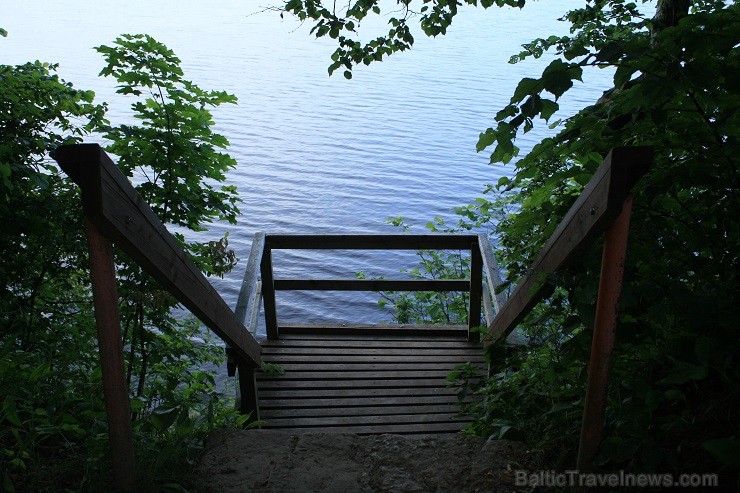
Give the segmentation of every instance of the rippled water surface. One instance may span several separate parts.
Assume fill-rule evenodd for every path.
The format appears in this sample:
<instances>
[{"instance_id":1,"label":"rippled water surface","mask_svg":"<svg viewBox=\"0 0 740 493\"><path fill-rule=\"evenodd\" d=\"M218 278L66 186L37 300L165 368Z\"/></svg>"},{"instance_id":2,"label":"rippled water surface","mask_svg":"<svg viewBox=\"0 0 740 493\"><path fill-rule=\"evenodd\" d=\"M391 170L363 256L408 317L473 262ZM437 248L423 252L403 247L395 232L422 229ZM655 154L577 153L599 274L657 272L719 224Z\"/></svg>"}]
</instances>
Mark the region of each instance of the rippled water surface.
<instances>
[{"instance_id":1,"label":"rippled water surface","mask_svg":"<svg viewBox=\"0 0 740 493\"><path fill-rule=\"evenodd\" d=\"M54 0L15 2L4 0L0 26L9 31L9 38L0 39L0 63L19 63L35 59L60 63L60 75L78 87L95 90L99 99L110 102L109 118L114 124L130 119L129 100L114 94L114 82L96 76L104 64L92 47L110 43L121 33L148 33L174 50L182 60L186 76L207 89L225 90L238 96L240 104L216 109L217 129L231 141L229 152L239 163L228 179L238 186L243 202L238 226L215 225L210 229L215 236L229 230L231 246L246 260L253 234L258 231L289 233L393 233L397 230L384 222L388 216L403 216L420 227L435 216L453 220L452 208L472 201L485 186L512 172L510 167L488 165L488 154L474 151L479 133L492 124L495 112L506 104L520 78L539 75L547 60L509 65L506 60L531 38L564 32L566 26L556 20L566 9L584 3L574 0L529 2L525 10L463 8L446 36L431 39L419 34L413 50L356 71L352 80L326 76L333 44L310 36L308 27L270 11L259 13L262 3L247 1L105 1L89 2ZM413 265L413 254L354 252L282 252L277 256L276 275L351 277L358 271L389 276ZM294 294L279 299L280 317L296 321L377 322L390 318L375 307L376 295ZM607 75L597 74L600 84L579 87L561 103L563 116L595 101L610 84ZM243 261L226 279L213 281L217 289L233 307L245 267ZM524 151L545 135L545 124L519 140ZM365 41L381 23L363 25Z\"/></svg>"}]
</instances>

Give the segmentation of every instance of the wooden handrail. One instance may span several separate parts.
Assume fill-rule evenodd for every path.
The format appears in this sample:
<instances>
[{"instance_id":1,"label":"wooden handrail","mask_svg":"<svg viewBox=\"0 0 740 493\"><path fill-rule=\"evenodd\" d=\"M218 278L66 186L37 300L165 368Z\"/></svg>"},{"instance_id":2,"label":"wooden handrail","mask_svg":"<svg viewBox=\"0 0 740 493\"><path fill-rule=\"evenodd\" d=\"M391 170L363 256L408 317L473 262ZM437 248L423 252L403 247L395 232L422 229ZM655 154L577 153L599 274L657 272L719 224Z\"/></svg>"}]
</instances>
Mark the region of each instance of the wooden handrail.
<instances>
[{"instance_id":1,"label":"wooden handrail","mask_svg":"<svg viewBox=\"0 0 740 493\"><path fill-rule=\"evenodd\" d=\"M456 234L396 235L333 235L259 234L260 238L264 238L264 242L258 243L256 238L252 245L261 245L264 249L259 257L262 280L262 292L265 310L265 321L268 339L275 339L279 337L275 292L283 290L356 291L454 291L471 293L468 313L468 329L480 326L481 303L491 304L490 299L484 295L482 268L484 264L483 254L479 249L485 235ZM471 278L467 279L274 279L272 264L272 249L333 250L463 250L471 252ZM500 283L500 275L491 273L497 269L492 253L486 253L487 277L489 283L498 280L494 288ZM469 331L469 338L474 339L479 335ZM244 279L255 274L246 273ZM406 324L404 328L408 329L413 326Z\"/></svg>"},{"instance_id":2,"label":"wooden handrail","mask_svg":"<svg viewBox=\"0 0 740 493\"><path fill-rule=\"evenodd\" d=\"M254 235L247 264L235 311L236 317L243 322L252 334L256 335L256 327L260 304L261 296L261 283L258 276L258 269L261 262L264 249L265 239L265 233L259 232Z\"/></svg>"},{"instance_id":3,"label":"wooden handrail","mask_svg":"<svg viewBox=\"0 0 740 493\"><path fill-rule=\"evenodd\" d=\"M391 235L380 234L362 235L329 235L271 234L267 235L266 247L270 249L303 249L314 250L318 249L339 250L421 250L425 249L436 250L469 250L472 243L477 241L477 235L435 234L417 235L413 234Z\"/></svg>"},{"instance_id":4,"label":"wooden handrail","mask_svg":"<svg viewBox=\"0 0 740 493\"><path fill-rule=\"evenodd\" d=\"M540 300L553 291L547 277L566 266L599 234L606 230L588 374L588 378L577 464L578 471L590 472L602 439L612 353L617 323L617 306L622 285L632 202L630 191L634 185L646 172L652 163L653 149L644 147L621 147L611 151L548 240L527 274L523 277L490 324L483 344L487 347L509 334ZM492 256L481 238L481 249L484 253L484 260Z\"/></svg>"},{"instance_id":5,"label":"wooden handrail","mask_svg":"<svg viewBox=\"0 0 740 493\"><path fill-rule=\"evenodd\" d=\"M78 144L59 147L54 157L60 166L81 188L84 215L106 236L138 263L180 302L232 348L238 357L257 368L262 363L260 346L169 232L101 147L96 144Z\"/></svg>"},{"instance_id":6,"label":"wooden handrail","mask_svg":"<svg viewBox=\"0 0 740 493\"><path fill-rule=\"evenodd\" d=\"M81 189L83 211L90 252L94 303L106 408L110 431L109 436L114 483L116 491L134 491L135 478L130 406L122 361L123 355L112 243L114 242L179 301L230 346L230 355L239 367L240 411L253 413L253 420L259 417L254 370L262 364L260 346L157 217L100 146L96 144L78 144L58 147L54 156L59 165Z\"/></svg>"},{"instance_id":7,"label":"wooden handrail","mask_svg":"<svg viewBox=\"0 0 740 493\"><path fill-rule=\"evenodd\" d=\"M277 279L273 281L275 290L304 290L327 291L430 291L434 292L455 291L468 291L470 279L412 279L408 280L368 279Z\"/></svg>"},{"instance_id":8,"label":"wooden handrail","mask_svg":"<svg viewBox=\"0 0 740 493\"><path fill-rule=\"evenodd\" d=\"M645 147L620 147L612 150L586 186L548 241L526 275L523 277L489 326L484 342L486 347L509 334L516 326L552 288L548 281L548 276L568 265L594 237L606 229L621 211L624 201L632 187L647 170L652 162L652 149Z\"/></svg>"}]
</instances>

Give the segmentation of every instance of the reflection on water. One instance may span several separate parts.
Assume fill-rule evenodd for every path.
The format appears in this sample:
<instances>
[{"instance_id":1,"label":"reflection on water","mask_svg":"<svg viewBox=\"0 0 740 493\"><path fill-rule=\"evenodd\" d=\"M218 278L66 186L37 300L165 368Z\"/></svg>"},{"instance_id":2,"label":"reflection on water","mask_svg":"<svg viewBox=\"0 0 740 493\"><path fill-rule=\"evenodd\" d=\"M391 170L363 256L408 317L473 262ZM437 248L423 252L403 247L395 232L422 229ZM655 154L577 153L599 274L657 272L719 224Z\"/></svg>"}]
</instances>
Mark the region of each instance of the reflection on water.
<instances>
[{"instance_id":1,"label":"reflection on water","mask_svg":"<svg viewBox=\"0 0 740 493\"><path fill-rule=\"evenodd\" d=\"M534 37L564 32L565 26L555 20L570 6L583 4L577 0L533 2L522 11L494 9L487 11L463 8L446 36L431 40L419 34L414 49L369 67L360 67L351 81L326 75L333 42L311 38L308 28L270 12L253 15L258 4L233 0L217 2L161 0L153 3L141 0L86 2L44 0L4 5L2 24L10 36L0 41L3 63L20 63L32 59L59 62L62 76L81 88L94 89L101 100L110 101L109 118L114 124L127 119L129 100L114 95L114 81L96 77L103 61L91 47L110 43L121 33L148 33L169 46L181 57L186 75L205 88L230 91L239 97L239 105L219 108L215 114L217 129L231 140L230 154L240 163L228 179L237 184L243 200L239 225L213 225L212 234L230 233L230 244L244 260L248 255L252 235L258 231L301 233L390 233L396 230L383 222L389 216L406 216L411 223L422 225L435 216L453 219L451 209L474 199L486 185L511 172L511 168L488 165L488 155L474 152L478 134L492 124L495 111L507 103L520 77L538 75L547 60L508 66L507 59ZM358 270L388 276L402 268L413 268L414 256L397 252L370 252L334 255L329 252L285 252L276 264L277 274L348 278ZM280 299L281 316L296 321L377 321L389 318L375 308L375 296L290 293ZM561 103L565 115L596 100L609 83L608 75L600 75L600 86L578 88ZM213 280L217 289L233 307L244 270L244 261L227 278ZM520 139L523 151L545 135L540 127Z\"/></svg>"}]
</instances>

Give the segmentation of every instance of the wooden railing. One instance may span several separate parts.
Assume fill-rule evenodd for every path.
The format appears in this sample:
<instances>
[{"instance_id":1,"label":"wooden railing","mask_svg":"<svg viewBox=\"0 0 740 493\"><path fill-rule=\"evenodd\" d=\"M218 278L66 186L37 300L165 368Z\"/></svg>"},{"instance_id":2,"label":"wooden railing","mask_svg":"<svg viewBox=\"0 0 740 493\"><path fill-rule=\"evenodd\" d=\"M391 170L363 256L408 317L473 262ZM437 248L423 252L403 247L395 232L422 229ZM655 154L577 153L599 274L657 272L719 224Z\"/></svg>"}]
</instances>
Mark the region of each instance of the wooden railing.
<instances>
[{"instance_id":1,"label":"wooden railing","mask_svg":"<svg viewBox=\"0 0 740 493\"><path fill-rule=\"evenodd\" d=\"M125 380L112 241L125 252L218 336L229 345L231 359L239 369L241 396L240 409L244 412L258 412L254 372L261 364L261 349L257 342L200 271L99 145L93 143L59 147L54 156L60 166L81 189L83 211L90 252L95 314L100 351L106 409L108 416L114 479L117 489L133 491L133 443L127 385Z\"/></svg>"},{"instance_id":2,"label":"wooden railing","mask_svg":"<svg viewBox=\"0 0 740 493\"><path fill-rule=\"evenodd\" d=\"M472 329L481 325L481 312L485 313L487 332L483 342L487 347L509 334L534 306L552 290L547 277L568 265L600 232L606 232L578 466L582 470L588 470L601 440L606 393L631 208L630 190L653 161L650 148L614 148L578 198L529 270L508 299L495 290L502 283L488 236L483 235L285 235L257 233L254 239L235 314L232 312L98 144L59 147L55 157L64 171L80 186L91 257L91 272L114 472L119 489L132 490L133 452L127 389L125 385L112 244L116 243L229 345L229 374L239 369L242 411L259 414L254 371L261 363L260 348L252 334L256 329L261 299L264 303L266 332L270 340L280 336L275 292L283 290L395 291L468 291L468 339L474 339L479 335ZM399 250L470 250L471 275L469 279L274 279L271 251L280 249Z\"/></svg>"},{"instance_id":3,"label":"wooden railing","mask_svg":"<svg viewBox=\"0 0 740 493\"><path fill-rule=\"evenodd\" d=\"M276 291L396 291L465 292L469 293L467 325L469 339L474 340L479 336L478 332L471 330L480 326L482 306L488 320L492 320L495 312L502 301L501 295L490 298L489 291L483 283L484 274L491 291L502 282L493 254L493 250L487 235L444 235L290 235L257 233L254 238L246 272L237 306L237 313L249 322L250 330L255 331L260 307L260 299L264 301L266 334L269 339L279 339L280 330L287 326L279 324L276 300ZM276 279L273 270L272 251L281 249L290 250L454 250L470 252L471 277L463 279ZM408 324L389 327L395 330L412 330L415 326ZM446 330L439 327L425 326L425 331ZM322 330L332 330L327 324L322 324ZM311 328L305 324L301 328Z\"/></svg>"},{"instance_id":4,"label":"wooden railing","mask_svg":"<svg viewBox=\"0 0 740 493\"><path fill-rule=\"evenodd\" d=\"M484 341L486 348L510 333L540 300L552 293L552 284L548 281L549 276L571 263L595 237L606 230L589 367L587 387L577 467L582 473L593 469L593 462L601 442L612 353L618 313L618 301L622 284L632 203L630 190L649 168L652 162L652 149L643 147L613 148L551 236L525 276L520 280L515 289L490 323Z\"/></svg>"}]
</instances>

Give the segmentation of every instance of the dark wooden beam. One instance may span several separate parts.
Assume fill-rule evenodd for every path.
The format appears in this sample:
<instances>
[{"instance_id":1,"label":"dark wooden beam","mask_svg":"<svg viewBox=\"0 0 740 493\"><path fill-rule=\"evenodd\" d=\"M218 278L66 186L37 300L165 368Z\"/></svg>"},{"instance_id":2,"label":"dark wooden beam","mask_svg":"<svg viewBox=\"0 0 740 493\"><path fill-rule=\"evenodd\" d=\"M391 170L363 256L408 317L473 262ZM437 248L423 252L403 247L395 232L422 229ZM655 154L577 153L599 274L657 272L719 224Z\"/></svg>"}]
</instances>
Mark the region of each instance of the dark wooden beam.
<instances>
[{"instance_id":1,"label":"dark wooden beam","mask_svg":"<svg viewBox=\"0 0 740 493\"><path fill-rule=\"evenodd\" d=\"M275 290L275 286L272 261L272 253L266 241L260 266L260 270L262 278L262 290L265 318L266 331L268 339L272 340L278 339L279 334Z\"/></svg>"},{"instance_id":2,"label":"dark wooden beam","mask_svg":"<svg viewBox=\"0 0 740 493\"><path fill-rule=\"evenodd\" d=\"M439 234L417 235L302 235L268 234L266 240L268 247L272 249L333 249L366 250L418 250L423 249L452 250L469 250L471 243L477 241L477 237L473 235L455 235Z\"/></svg>"},{"instance_id":3,"label":"dark wooden beam","mask_svg":"<svg viewBox=\"0 0 740 493\"><path fill-rule=\"evenodd\" d=\"M570 263L595 236L603 231L620 213L625 199L632 187L647 170L652 162L652 149L645 147L624 147L613 149L606 158L549 239L527 274L521 279L516 288L492 323L484 340L484 344L488 346L500 338L509 334L516 326L543 297L548 291L547 277Z\"/></svg>"},{"instance_id":4,"label":"dark wooden beam","mask_svg":"<svg viewBox=\"0 0 740 493\"><path fill-rule=\"evenodd\" d=\"M116 491L129 493L135 491L135 469L134 448L129 397L125 376L123 348L120 327L120 321L113 249L111 241L99 232L93 223L86 219L85 224L91 260L91 275L101 372L106 412L108 420L109 440L114 487Z\"/></svg>"},{"instance_id":5,"label":"dark wooden beam","mask_svg":"<svg viewBox=\"0 0 740 493\"><path fill-rule=\"evenodd\" d=\"M81 187L84 214L104 236L112 240L207 326L235 350L238 357L247 364L257 367L261 362L259 345L164 226L100 146L96 144L77 144L58 148L55 157L60 166Z\"/></svg>"},{"instance_id":6,"label":"dark wooden beam","mask_svg":"<svg viewBox=\"0 0 740 493\"><path fill-rule=\"evenodd\" d=\"M279 332L287 334L323 334L330 335L343 334L348 336L355 335L372 335L376 337L383 335L394 335L401 336L411 335L428 336L439 335L460 336L467 333L467 325L429 325L399 324L395 325L385 324L381 326L370 324L302 324L286 322L280 325Z\"/></svg>"},{"instance_id":7,"label":"dark wooden beam","mask_svg":"<svg viewBox=\"0 0 740 493\"><path fill-rule=\"evenodd\" d=\"M480 340L480 334L471 330L481 325L481 311L483 279L483 263L480 249L478 245L478 239L476 238L469 246L471 253L469 289L470 293L468 311L468 340L472 341L476 341Z\"/></svg>"},{"instance_id":8,"label":"dark wooden beam","mask_svg":"<svg viewBox=\"0 0 740 493\"><path fill-rule=\"evenodd\" d=\"M456 291L468 291L471 283L465 279L417 279L409 280L337 279L329 280L307 279L274 279L275 290L306 290L329 291L428 291L433 292Z\"/></svg>"},{"instance_id":9,"label":"dark wooden beam","mask_svg":"<svg viewBox=\"0 0 740 493\"><path fill-rule=\"evenodd\" d=\"M238 373L239 392L237 406L239 412L243 414L250 414L248 422L260 421L260 412L255 368L249 365L242 363L237 363Z\"/></svg>"}]
</instances>

